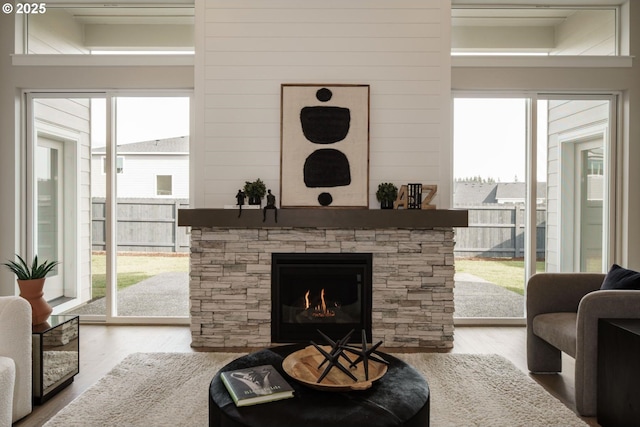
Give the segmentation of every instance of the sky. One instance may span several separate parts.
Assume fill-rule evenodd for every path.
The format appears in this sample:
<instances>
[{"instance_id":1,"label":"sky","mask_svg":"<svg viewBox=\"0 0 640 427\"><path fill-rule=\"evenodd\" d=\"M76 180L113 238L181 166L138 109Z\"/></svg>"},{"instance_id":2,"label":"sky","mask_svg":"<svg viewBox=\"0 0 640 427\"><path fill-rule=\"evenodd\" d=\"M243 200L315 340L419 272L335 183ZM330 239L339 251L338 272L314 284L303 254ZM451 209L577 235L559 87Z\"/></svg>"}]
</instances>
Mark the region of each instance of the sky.
<instances>
[{"instance_id":1,"label":"sky","mask_svg":"<svg viewBox=\"0 0 640 427\"><path fill-rule=\"evenodd\" d=\"M117 140L119 145L130 143L189 135L190 131L189 108L189 97L118 97L117 102ZM92 122L92 143L94 147L105 146L106 135L105 120L94 120ZM92 104L93 117L105 117L106 100L102 99L93 99Z\"/></svg>"},{"instance_id":2,"label":"sky","mask_svg":"<svg viewBox=\"0 0 640 427\"><path fill-rule=\"evenodd\" d=\"M454 98L454 179L480 176L483 180L492 178L497 182L521 182L525 181L526 149L526 100L521 98L512 98L489 99L483 98ZM544 167L546 163L545 144L539 144L538 157L538 181L545 181ZM539 117L538 121L541 125L538 130L539 135L545 135L546 117ZM542 106L538 108L540 114L544 114L546 110Z\"/></svg>"}]
</instances>

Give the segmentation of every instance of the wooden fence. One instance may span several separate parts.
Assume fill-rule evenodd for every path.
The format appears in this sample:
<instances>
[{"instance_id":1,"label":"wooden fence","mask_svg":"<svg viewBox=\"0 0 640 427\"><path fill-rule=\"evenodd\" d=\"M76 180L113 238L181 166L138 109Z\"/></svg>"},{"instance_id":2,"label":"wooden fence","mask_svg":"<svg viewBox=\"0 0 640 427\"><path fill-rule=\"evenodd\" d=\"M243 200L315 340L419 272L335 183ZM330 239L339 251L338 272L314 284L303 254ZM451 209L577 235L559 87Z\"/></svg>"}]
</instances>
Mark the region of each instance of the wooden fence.
<instances>
[{"instance_id":1,"label":"wooden fence","mask_svg":"<svg viewBox=\"0 0 640 427\"><path fill-rule=\"evenodd\" d=\"M463 207L469 211L469 227L456 229L456 244L454 252L456 257L520 258L524 256L524 205L483 205L481 206ZM538 207L536 214L537 220L536 233L537 259L544 259L545 251L546 207Z\"/></svg>"},{"instance_id":2,"label":"wooden fence","mask_svg":"<svg viewBox=\"0 0 640 427\"><path fill-rule=\"evenodd\" d=\"M118 199L117 214L118 218L117 227L118 251L151 252L180 252L185 253L189 251L190 241L187 227L178 227L177 222L178 209L188 208L188 199ZM519 205L485 205L464 208L469 210L469 227L456 229L455 257L519 258L524 256L524 208ZM105 198L93 198L93 222L92 226L93 250L106 250ZM544 259L545 227L546 208L537 208L537 259Z\"/></svg>"},{"instance_id":3,"label":"wooden fence","mask_svg":"<svg viewBox=\"0 0 640 427\"><path fill-rule=\"evenodd\" d=\"M187 227L178 227L178 209L188 208L188 200L184 199L117 199L117 233L118 251L147 252L189 252L190 242ZM92 250L106 250L106 210L104 198L92 198Z\"/></svg>"}]
</instances>

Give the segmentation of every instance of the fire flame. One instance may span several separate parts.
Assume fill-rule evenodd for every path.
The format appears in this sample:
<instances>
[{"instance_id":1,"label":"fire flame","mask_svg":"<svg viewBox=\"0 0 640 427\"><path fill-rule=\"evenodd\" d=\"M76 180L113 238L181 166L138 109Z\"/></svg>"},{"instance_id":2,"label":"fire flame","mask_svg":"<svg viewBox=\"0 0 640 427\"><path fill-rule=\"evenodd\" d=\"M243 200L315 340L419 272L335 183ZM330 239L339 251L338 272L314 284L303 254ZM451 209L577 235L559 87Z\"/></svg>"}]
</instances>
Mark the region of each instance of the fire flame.
<instances>
[{"instance_id":1,"label":"fire flame","mask_svg":"<svg viewBox=\"0 0 640 427\"><path fill-rule=\"evenodd\" d=\"M335 312L327 308L325 297L325 289L323 288L320 295L320 304L312 308L312 313L311 313L313 317L335 317ZM310 294L310 290L307 290L304 297L305 303L305 309L309 309L311 306L309 296Z\"/></svg>"}]
</instances>

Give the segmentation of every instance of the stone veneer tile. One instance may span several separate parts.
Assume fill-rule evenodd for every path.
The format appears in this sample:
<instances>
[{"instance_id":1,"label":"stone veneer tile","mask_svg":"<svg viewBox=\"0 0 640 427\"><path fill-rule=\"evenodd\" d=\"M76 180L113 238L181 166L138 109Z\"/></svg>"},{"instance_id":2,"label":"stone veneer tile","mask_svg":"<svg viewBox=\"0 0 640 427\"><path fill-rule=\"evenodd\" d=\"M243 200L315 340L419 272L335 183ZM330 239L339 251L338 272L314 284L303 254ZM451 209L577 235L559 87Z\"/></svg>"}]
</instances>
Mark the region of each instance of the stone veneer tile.
<instances>
[{"instance_id":1,"label":"stone veneer tile","mask_svg":"<svg viewBox=\"0 0 640 427\"><path fill-rule=\"evenodd\" d=\"M453 263L454 234L452 228L438 228L423 230L386 228L382 229L291 228L254 229L214 228L192 228L190 287L192 346L213 348L267 346L271 344L270 328L271 292L271 253L301 253L333 252L373 254L373 341L383 340L386 347L412 347L451 348L453 344Z\"/></svg>"}]
</instances>

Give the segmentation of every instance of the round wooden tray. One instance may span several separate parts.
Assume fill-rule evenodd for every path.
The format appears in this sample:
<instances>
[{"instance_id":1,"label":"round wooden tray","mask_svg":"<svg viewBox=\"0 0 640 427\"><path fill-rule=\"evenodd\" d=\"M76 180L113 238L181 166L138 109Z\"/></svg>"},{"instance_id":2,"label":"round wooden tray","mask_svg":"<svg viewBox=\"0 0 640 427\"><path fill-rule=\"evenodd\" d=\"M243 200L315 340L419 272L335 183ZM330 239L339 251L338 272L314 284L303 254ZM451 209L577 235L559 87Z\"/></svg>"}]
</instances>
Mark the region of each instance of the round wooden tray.
<instances>
[{"instance_id":1,"label":"round wooden tray","mask_svg":"<svg viewBox=\"0 0 640 427\"><path fill-rule=\"evenodd\" d=\"M356 367L350 369L351 373L359 380L355 382L337 367L333 367L320 383L316 382L327 366L326 362L322 367L318 368L325 358L313 345L288 355L283 361L282 366L284 371L295 380L305 385L315 389L326 391L341 391L364 390L370 388L374 382L382 377L387 371L387 365L373 361L369 361L369 379L365 381L365 374L363 364L359 363ZM348 363L344 358L341 362L344 367L348 368ZM322 347L329 353L332 349L327 346ZM347 352L347 354L353 360L356 356Z\"/></svg>"}]
</instances>

